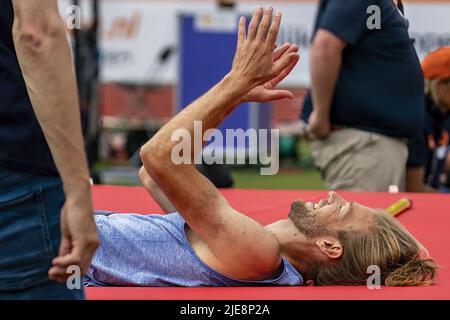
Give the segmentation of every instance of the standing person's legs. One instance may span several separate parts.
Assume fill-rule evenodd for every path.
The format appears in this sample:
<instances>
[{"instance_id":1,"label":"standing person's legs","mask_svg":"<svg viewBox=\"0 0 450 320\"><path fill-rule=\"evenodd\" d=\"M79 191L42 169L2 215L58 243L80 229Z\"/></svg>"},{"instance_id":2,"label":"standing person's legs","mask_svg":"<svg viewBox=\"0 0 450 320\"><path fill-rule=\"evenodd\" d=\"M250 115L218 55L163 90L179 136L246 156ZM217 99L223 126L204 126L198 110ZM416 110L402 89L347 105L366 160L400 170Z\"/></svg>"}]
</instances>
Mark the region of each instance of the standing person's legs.
<instances>
[{"instance_id":1,"label":"standing person's legs","mask_svg":"<svg viewBox=\"0 0 450 320\"><path fill-rule=\"evenodd\" d=\"M405 176L406 164L408 153L406 141L356 129L343 129L332 132L328 138L324 140L316 140L311 143L312 154L316 165L322 173L328 188L332 190L367 191L388 191L390 185L397 185L402 192L405 188Z\"/></svg>"},{"instance_id":2,"label":"standing person's legs","mask_svg":"<svg viewBox=\"0 0 450 320\"><path fill-rule=\"evenodd\" d=\"M61 236L60 231L60 213L64 200L64 195L61 180L55 177L45 177L15 172L7 169L0 168L0 299L84 299L84 289L74 290L69 290L66 284L60 284L49 280L48 271L52 264L52 260L58 253Z\"/></svg>"}]
</instances>

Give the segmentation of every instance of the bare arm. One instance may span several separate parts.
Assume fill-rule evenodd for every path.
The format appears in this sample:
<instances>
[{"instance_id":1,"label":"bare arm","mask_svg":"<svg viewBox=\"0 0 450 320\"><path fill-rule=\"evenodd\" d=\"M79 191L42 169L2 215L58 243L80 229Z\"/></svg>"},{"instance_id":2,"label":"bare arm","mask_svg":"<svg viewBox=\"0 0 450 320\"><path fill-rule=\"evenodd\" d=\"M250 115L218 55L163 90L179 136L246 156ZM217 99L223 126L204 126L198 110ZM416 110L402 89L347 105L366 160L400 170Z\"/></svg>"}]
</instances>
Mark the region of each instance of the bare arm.
<instances>
[{"instance_id":1,"label":"bare arm","mask_svg":"<svg viewBox=\"0 0 450 320\"><path fill-rule=\"evenodd\" d=\"M264 102L284 99L288 98L292 99L294 96L289 90L276 89L276 86L290 74L290 73L297 63L292 63L274 79L264 85L255 88L241 99L245 101L252 102ZM166 213L172 213L177 211L177 210L168 197L161 189L157 183L151 178L144 166L142 166L139 172L139 176L142 184L153 198L163 210ZM294 53L298 51L298 46L286 43L274 53L273 58L275 62L285 55L290 53Z\"/></svg>"},{"instance_id":2,"label":"bare arm","mask_svg":"<svg viewBox=\"0 0 450 320\"><path fill-rule=\"evenodd\" d=\"M165 193L161 189L157 184L146 171L145 167L141 167L139 173L140 179L143 185L153 198L164 211L166 213L173 213L177 211L175 207Z\"/></svg>"},{"instance_id":3,"label":"bare arm","mask_svg":"<svg viewBox=\"0 0 450 320\"><path fill-rule=\"evenodd\" d=\"M63 237L60 250L60 258L55 260L55 268L49 273L52 278L65 278L65 267L72 264L81 265L83 272L87 269L98 242L92 214L91 189L81 130L78 98L70 51L63 23L59 14L56 0L13 0L14 16L13 37L19 61L33 108L44 134L63 182L66 197L66 201L62 214L62 229Z\"/></svg>"},{"instance_id":4,"label":"bare arm","mask_svg":"<svg viewBox=\"0 0 450 320\"><path fill-rule=\"evenodd\" d=\"M313 136L321 138L327 136L331 129L330 124L330 114L332 101L342 61L342 52L347 44L344 41L325 29L319 29L315 35L311 50L311 71L313 110L313 114L310 120L310 129Z\"/></svg>"},{"instance_id":5,"label":"bare arm","mask_svg":"<svg viewBox=\"0 0 450 320\"><path fill-rule=\"evenodd\" d=\"M159 186L183 217L194 232L208 244L219 262L218 270L228 275L242 279L260 279L271 275L279 266L281 257L279 245L276 238L255 221L233 209L213 185L199 173L193 164L175 165L171 158L172 149L179 143L171 139L173 133L179 129L185 129L194 137L194 121L202 121L203 132L211 128L216 128L235 107L255 88L290 72L298 60L298 53L288 51L279 59L274 62L273 51L282 15L276 15L271 25L272 10L267 10L260 25L259 22L262 12L257 10L250 24L248 36L245 32L245 18L240 20L238 47L232 70L224 79L207 93L178 114L149 141L141 150L141 156L146 170ZM192 151L191 160L196 155Z\"/></svg>"}]
</instances>

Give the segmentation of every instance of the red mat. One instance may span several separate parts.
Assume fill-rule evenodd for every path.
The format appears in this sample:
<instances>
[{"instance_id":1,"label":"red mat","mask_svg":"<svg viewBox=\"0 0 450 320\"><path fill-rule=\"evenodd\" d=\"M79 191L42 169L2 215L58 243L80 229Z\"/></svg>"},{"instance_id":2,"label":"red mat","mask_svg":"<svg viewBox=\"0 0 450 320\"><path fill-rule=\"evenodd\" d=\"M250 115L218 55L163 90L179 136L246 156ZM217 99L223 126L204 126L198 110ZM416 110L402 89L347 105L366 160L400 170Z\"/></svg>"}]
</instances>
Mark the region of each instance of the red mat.
<instances>
[{"instance_id":1,"label":"red mat","mask_svg":"<svg viewBox=\"0 0 450 320\"><path fill-rule=\"evenodd\" d=\"M383 287L379 290L370 290L366 287L316 287L212 288L87 288L87 298L91 300L101 299L166 300L301 300L361 299L380 300L411 299L450 299L450 227L450 196L434 194L407 194L414 202L414 208L400 216L400 220L429 250L441 267L436 284L428 287ZM327 192L321 191L284 191L262 190L241 190L236 189L222 191L234 208L254 218L262 224L267 224L286 217L293 200L301 198L309 201L313 201L326 197ZM94 204L96 210L107 210L123 212L148 213L161 213L160 209L143 188L126 187L94 186ZM395 195L380 193L351 193L341 192L345 198L356 201L368 206L384 208L406 195Z\"/></svg>"}]
</instances>

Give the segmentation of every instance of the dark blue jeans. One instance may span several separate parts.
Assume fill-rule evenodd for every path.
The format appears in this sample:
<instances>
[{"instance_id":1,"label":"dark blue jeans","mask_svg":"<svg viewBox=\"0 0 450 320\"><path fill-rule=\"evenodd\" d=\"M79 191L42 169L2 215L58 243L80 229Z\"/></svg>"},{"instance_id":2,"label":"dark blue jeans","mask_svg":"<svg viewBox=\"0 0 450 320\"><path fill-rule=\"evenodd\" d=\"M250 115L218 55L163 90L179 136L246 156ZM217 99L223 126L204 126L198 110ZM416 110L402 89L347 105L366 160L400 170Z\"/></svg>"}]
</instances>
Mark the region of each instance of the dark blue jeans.
<instances>
[{"instance_id":1,"label":"dark blue jeans","mask_svg":"<svg viewBox=\"0 0 450 320\"><path fill-rule=\"evenodd\" d=\"M16 172L0 167L0 299L61 299L68 300L85 298L83 289L77 290L69 290L66 285L51 281L48 277L48 271L51 266L51 261L58 253L61 235L60 230L60 212L64 202L64 196L61 179L54 177L46 177Z\"/></svg>"}]
</instances>

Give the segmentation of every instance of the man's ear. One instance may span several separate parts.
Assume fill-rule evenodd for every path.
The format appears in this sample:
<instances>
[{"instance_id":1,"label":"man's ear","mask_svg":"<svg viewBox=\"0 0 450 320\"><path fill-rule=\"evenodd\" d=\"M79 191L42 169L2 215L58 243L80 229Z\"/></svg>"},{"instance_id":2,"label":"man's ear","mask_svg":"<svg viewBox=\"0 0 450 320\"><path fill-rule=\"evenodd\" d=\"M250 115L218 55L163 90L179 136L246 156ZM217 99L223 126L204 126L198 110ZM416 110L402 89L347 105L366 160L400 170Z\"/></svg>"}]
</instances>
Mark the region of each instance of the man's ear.
<instances>
[{"instance_id":1,"label":"man's ear","mask_svg":"<svg viewBox=\"0 0 450 320\"><path fill-rule=\"evenodd\" d=\"M337 259L341 257L343 253L343 248L341 242L337 239L333 237L322 237L318 239L317 238L316 244L321 252L325 254L328 258L333 259Z\"/></svg>"}]
</instances>

